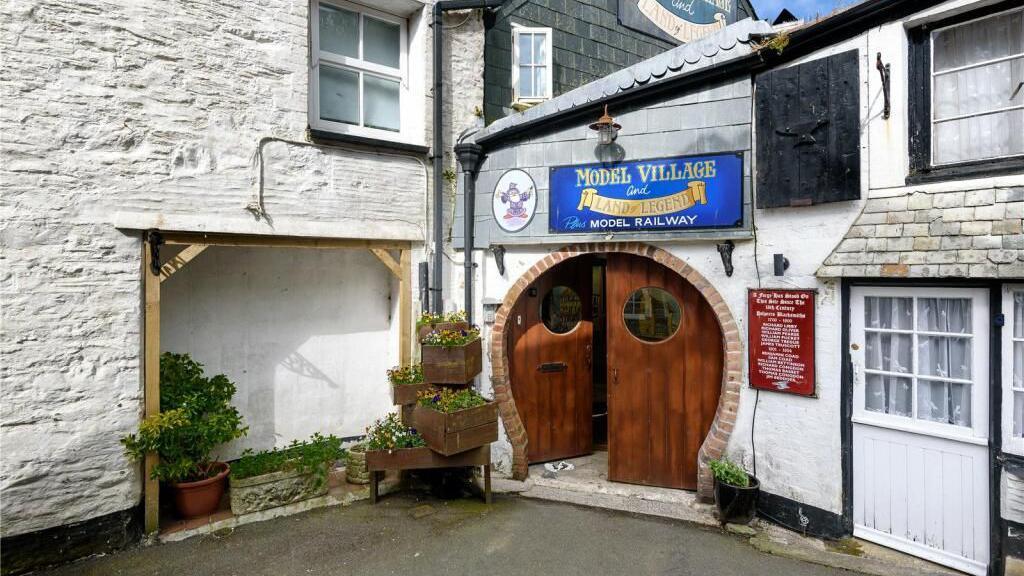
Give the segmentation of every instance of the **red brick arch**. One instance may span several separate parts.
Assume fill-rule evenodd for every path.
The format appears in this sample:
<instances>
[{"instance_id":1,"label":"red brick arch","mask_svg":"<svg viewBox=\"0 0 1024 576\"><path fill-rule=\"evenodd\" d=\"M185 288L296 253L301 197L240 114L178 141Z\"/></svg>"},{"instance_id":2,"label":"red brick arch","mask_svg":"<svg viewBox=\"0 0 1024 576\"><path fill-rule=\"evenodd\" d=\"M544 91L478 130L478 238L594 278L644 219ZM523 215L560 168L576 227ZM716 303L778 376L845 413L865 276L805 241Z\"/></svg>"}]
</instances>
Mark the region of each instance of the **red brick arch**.
<instances>
[{"instance_id":1,"label":"red brick arch","mask_svg":"<svg viewBox=\"0 0 1024 576\"><path fill-rule=\"evenodd\" d=\"M706 462L722 456L734 427L739 401L742 377L742 343L736 321L720 293L697 271L680 259L660 248L637 242L628 243L586 244L565 246L549 254L523 274L508 291L496 315L491 334L490 349L492 386L507 436L513 450L512 472L515 479L524 480L528 474L526 451L528 439L513 396L508 375L508 354L505 330L508 315L527 287L545 272L559 263L580 255L596 253L627 253L649 258L670 268L693 285L705 298L717 316L723 336L723 346L725 362L720 400L712 426L700 449L698 457L698 496L710 499L713 495L713 478Z\"/></svg>"}]
</instances>

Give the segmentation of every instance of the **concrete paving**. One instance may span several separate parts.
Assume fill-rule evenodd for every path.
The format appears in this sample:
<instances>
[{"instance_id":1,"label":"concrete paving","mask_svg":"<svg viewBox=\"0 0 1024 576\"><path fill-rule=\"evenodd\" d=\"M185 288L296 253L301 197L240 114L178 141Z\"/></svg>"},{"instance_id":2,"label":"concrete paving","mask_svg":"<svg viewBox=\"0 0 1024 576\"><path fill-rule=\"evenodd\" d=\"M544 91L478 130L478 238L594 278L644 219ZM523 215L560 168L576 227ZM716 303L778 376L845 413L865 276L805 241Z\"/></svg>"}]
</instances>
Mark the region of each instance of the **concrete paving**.
<instances>
[{"instance_id":1,"label":"concrete paving","mask_svg":"<svg viewBox=\"0 0 1024 576\"><path fill-rule=\"evenodd\" d=\"M441 501L415 491L386 496L376 507L363 501L347 507L326 508L175 542L144 547L106 557L88 559L46 573L54 576L257 575L330 574L383 575L406 574L429 575L580 575L627 574L752 576L757 575L818 576L854 573L760 553L743 539L714 529L671 520L502 495L489 507L474 499Z\"/></svg>"}]
</instances>

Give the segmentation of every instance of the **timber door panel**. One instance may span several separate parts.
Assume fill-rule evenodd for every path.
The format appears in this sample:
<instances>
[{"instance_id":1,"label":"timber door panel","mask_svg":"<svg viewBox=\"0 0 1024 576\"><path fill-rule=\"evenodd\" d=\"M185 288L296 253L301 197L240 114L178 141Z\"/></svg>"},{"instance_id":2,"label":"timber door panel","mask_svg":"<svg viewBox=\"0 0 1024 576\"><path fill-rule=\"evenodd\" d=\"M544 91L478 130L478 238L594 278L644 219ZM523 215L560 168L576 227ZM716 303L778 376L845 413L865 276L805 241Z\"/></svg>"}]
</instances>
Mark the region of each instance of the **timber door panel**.
<instances>
[{"instance_id":1,"label":"timber door panel","mask_svg":"<svg viewBox=\"0 0 1024 576\"><path fill-rule=\"evenodd\" d=\"M510 337L511 350L510 381L517 408L527 433L527 457L529 462L541 462L589 454L592 450L592 305L592 268L590 259L581 257L566 262L550 270L528 287L512 311ZM562 321L567 315L548 315L557 331L546 326L542 317L545 298L551 295L552 301L569 308L574 300L565 288L571 289L579 299L579 323Z\"/></svg>"},{"instance_id":2,"label":"timber door panel","mask_svg":"<svg viewBox=\"0 0 1024 576\"><path fill-rule=\"evenodd\" d=\"M723 363L722 339L716 316L700 293L673 271L647 258L612 253L608 258L607 280L609 446L609 480L696 490L698 451L712 424L720 394ZM627 326L627 320L644 338L634 335Z\"/></svg>"}]
</instances>

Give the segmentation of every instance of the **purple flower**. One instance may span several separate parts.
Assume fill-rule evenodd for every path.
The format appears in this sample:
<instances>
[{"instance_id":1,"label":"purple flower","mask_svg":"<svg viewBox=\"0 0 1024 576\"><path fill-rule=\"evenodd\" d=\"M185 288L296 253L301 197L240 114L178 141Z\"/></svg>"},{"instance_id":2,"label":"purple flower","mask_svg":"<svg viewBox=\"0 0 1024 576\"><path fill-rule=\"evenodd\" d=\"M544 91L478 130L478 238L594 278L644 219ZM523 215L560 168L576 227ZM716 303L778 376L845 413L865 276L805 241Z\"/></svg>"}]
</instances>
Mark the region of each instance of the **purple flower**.
<instances>
[{"instance_id":1,"label":"purple flower","mask_svg":"<svg viewBox=\"0 0 1024 576\"><path fill-rule=\"evenodd\" d=\"M440 394L436 394L432 399L432 402L436 403L440 401L441 397Z\"/></svg>"}]
</instances>

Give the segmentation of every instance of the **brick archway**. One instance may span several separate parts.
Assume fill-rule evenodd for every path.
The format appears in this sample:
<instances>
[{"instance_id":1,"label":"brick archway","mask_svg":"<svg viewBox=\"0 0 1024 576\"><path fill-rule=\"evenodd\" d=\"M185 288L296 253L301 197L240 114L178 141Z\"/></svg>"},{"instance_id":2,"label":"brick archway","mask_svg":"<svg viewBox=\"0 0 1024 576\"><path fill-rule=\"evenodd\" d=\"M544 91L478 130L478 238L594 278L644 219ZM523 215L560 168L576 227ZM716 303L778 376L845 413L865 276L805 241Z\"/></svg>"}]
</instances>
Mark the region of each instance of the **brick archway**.
<instances>
[{"instance_id":1,"label":"brick archway","mask_svg":"<svg viewBox=\"0 0 1024 576\"><path fill-rule=\"evenodd\" d=\"M698 457L698 495L702 498L713 498L713 478L707 463L722 456L733 429L738 408L742 375L742 345L737 324L722 296L701 274L683 261L660 248L637 242L624 243L568 245L547 255L521 276L508 291L496 315L492 329L490 347L492 385L506 433L513 450L512 472L515 479L524 480L528 475L528 464L526 454L527 436L512 393L508 373L508 354L505 329L507 317L527 287L545 272L559 263L584 254L603 253L626 253L649 258L673 270L690 283L702 294L715 313L722 332L725 363L719 403L712 426L700 449Z\"/></svg>"}]
</instances>

